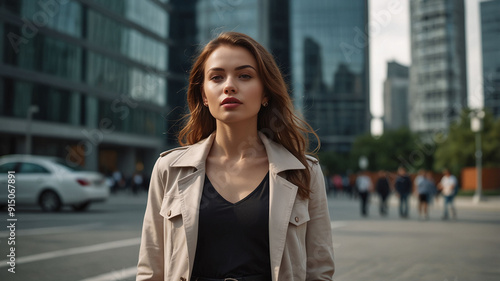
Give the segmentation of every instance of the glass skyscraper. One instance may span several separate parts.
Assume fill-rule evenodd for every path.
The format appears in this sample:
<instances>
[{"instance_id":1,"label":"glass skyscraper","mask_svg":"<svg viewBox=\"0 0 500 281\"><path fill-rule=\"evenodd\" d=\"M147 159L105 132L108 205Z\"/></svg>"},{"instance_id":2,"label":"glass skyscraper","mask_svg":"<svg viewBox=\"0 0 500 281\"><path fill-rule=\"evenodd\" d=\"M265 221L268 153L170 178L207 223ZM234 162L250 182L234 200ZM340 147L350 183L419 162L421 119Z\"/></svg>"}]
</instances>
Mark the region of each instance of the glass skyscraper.
<instances>
[{"instance_id":1,"label":"glass skyscraper","mask_svg":"<svg viewBox=\"0 0 500 281\"><path fill-rule=\"evenodd\" d=\"M349 151L354 138L359 134L370 133L369 64L369 42L367 29L368 21L368 0L341 1L317 0L313 1L291 0L290 5L291 41L292 89L297 107L302 109L304 116L316 131L320 137L323 149L344 152Z\"/></svg>"},{"instance_id":2,"label":"glass skyscraper","mask_svg":"<svg viewBox=\"0 0 500 281\"><path fill-rule=\"evenodd\" d=\"M168 112L167 89L169 83L184 79L170 72L168 68L169 48L172 42L169 38L169 1L99 0L33 1L27 0L0 0L0 124L0 155L25 152L24 145L28 126L27 117L31 107L33 122L30 127L33 138L33 154L58 156L83 165L87 168L104 172L116 169L130 175L136 167L149 169L153 164L158 152L166 147L165 135L166 129L165 117ZM33 111L34 105L39 109Z\"/></svg>"},{"instance_id":3,"label":"glass skyscraper","mask_svg":"<svg viewBox=\"0 0 500 281\"><path fill-rule=\"evenodd\" d=\"M411 53L412 63L410 68L409 111L410 129L425 136L430 136L435 133L448 131L450 123L458 118L462 109L467 106L467 87L464 15L464 0L439 0L429 1L411 0L410 5Z\"/></svg>"},{"instance_id":4,"label":"glass skyscraper","mask_svg":"<svg viewBox=\"0 0 500 281\"><path fill-rule=\"evenodd\" d=\"M481 18L482 55L483 67L484 108L489 109L496 118L500 118L500 36L500 0L480 2Z\"/></svg>"},{"instance_id":5,"label":"glass skyscraper","mask_svg":"<svg viewBox=\"0 0 500 281\"><path fill-rule=\"evenodd\" d=\"M396 129L409 126L408 113L408 97L409 75L409 67L400 64L394 61L392 61L387 63L387 78L384 83L383 99L384 101L384 130Z\"/></svg>"},{"instance_id":6,"label":"glass skyscraper","mask_svg":"<svg viewBox=\"0 0 500 281\"><path fill-rule=\"evenodd\" d=\"M260 43L274 55L281 70L286 77L289 77L290 65L289 12L289 0L225 0L221 1L203 0L198 0L196 3L196 29L197 39L196 43L200 48L222 32L233 31L244 33L252 37Z\"/></svg>"},{"instance_id":7,"label":"glass skyscraper","mask_svg":"<svg viewBox=\"0 0 500 281\"><path fill-rule=\"evenodd\" d=\"M230 1L198 0L196 6L196 24L198 33L198 42L202 47L218 34L225 31L235 31L244 33L252 37L263 44L267 44L268 40L266 35L267 27L266 6L263 0Z\"/></svg>"},{"instance_id":8,"label":"glass skyscraper","mask_svg":"<svg viewBox=\"0 0 500 281\"><path fill-rule=\"evenodd\" d=\"M264 45L275 56L288 84L296 106L319 134L324 149L334 149L340 151L348 151L355 136L370 132L368 52L368 37L366 29L368 21L368 0L344 1L317 0L313 1L285 0L214 1L198 0L196 6L197 41L201 46L223 31L236 31L248 34Z\"/></svg>"}]
</instances>

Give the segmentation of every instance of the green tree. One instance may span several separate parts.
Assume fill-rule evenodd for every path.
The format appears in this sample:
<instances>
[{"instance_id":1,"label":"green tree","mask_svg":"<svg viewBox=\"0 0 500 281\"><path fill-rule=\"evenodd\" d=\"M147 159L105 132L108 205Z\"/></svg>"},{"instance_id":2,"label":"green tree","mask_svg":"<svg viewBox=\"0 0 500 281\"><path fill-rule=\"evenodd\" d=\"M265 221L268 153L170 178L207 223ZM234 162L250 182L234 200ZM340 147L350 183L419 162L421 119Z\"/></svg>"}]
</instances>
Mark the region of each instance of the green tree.
<instances>
[{"instance_id":1,"label":"green tree","mask_svg":"<svg viewBox=\"0 0 500 281\"><path fill-rule=\"evenodd\" d=\"M326 171L325 170L325 175L327 176L338 173L341 174L345 172L350 169L349 162L349 155L340 153L333 151L320 151L318 155L320 162Z\"/></svg>"},{"instance_id":2,"label":"green tree","mask_svg":"<svg viewBox=\"0 0 500 281\"><path fill-rule=\"evenodd\" d=\"M440 170L447 166L453 174L458 175L463 167L475 166L475 154L476 148L475 133L471 131L470 120L471 110L465 109L461 114L460 118L450 126L448 134L443 142L439 143L434 156L435 160L434 165L434 169ZM500 119L496 120L490 112L486 112L483 122L483 128L481 132L481 143L483 158L483 167L500 167Z\"/></svg>"},{"instance_id":3,"label":"green tree","mask_svg":"<svg viewBox=\"0 0 500 281\"><path fill-rule=\"evenodd\" d=\"M354 142L351 152L351 168L354 170L359 170L358 163L358 159L362 156L368 157L369 163L368 169L373 171L382 169L394 171L401 165L405 166L408 170L413 171L428 164L428 158L433 156L433 147L431 152L423 153L430 149L423 145L416 134L412 133L406 128L401 128L396 130L390 130L385 132L379 137L368 135L359 136Z\"/></svg>"}]
</instances>

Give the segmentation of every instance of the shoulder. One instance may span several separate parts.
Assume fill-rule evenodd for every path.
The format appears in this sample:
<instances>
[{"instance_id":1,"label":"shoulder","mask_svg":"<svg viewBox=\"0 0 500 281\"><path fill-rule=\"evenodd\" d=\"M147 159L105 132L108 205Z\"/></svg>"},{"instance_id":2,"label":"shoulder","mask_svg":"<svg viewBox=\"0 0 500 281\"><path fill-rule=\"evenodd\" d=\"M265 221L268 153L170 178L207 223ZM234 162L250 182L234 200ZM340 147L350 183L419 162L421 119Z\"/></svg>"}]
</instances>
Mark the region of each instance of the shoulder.
<instances>
[{"instance_id":1,"label":"shoulder","mask_svg":"<svg viewBox=\"0 0 500 281\"><path fill-rule=\"evenodd\" d=\"M178 147L165 151L161 153L160 154L160 158L161 158L173 153L174 154L179 154L179 152L181 152L187 149L190 146L181 146L183 147Z\"/></svg>"},{"instance_id":2,"label":"shoulder","mask_svg":"<svg viewBox=\"0 0 500 281\"><path fill-rule=\"evenodd\" d=\"M309 163L315 165L315 164L319 164L319 160L316 158L310 155L306 155L306 159L307 159Z\"/></svg>"},{"instance_id":3,"label":"shoulder","mask_svg":"<svg viewBox=\"0 0 500 281\"><path fill-rule=\"evenodd\" d=\"M180 146L182 147L178 147L167 150L159 154L159 157L157 161L156 166L158 166L158 168L162 168L166 169L170 164L171 163L181 156L190 146Z\"/></svg>"},{"instance_id":4,"label":"shoulder","mask_svg":"<svg viewBox=\"0 0 500 281\"><path fill-rule=\"evenodd\" d=\"M306 155L306 159L308 166L307 168L310 170L311 174L317 174L323 176L323 168L320 164L318 159L313 156L309 155Z\"/></svg>"}]
</instances>

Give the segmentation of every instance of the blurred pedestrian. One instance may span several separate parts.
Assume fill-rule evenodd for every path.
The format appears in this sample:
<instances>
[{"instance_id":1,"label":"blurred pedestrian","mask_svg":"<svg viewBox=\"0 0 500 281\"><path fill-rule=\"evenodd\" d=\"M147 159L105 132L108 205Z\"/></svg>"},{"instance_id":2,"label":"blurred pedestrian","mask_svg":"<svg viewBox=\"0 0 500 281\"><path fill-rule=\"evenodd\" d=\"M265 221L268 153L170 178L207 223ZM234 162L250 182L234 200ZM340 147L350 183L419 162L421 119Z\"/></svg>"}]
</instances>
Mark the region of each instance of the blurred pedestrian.
<instances>
[{"instance_id":1,"label":"blurred pedestrian","mask_svg":"<svg viewBox=\"0 0 500 281\"><path fill-rule=\"evenodd\" d=\"M133 176L132 179L132 191L134 195L138 194L139 191L143 189L143 183L144 181L142 173L140 171L136 171Z\"/></svg>"},{"instance_id":2,"label":"blurred pedestrian","mask_svg":"<svg viewBox=\"0 0 500 281\"><path fill-rule=\"evenodd\" d=\"M368 217L368 207L369 193L371 192L372 188L372 183L370 177L368 176L366 171L364 171L360 173L356 179L356 184L360 199L361 205L361 215L366 217L367 215Z\"/></svg>"},{"instance_id":3,"label":"blurred pedestrian","mask_svg":"<svg viewBox=\"0 0 500 281\"><path fill-rule=\"evenodd\" d=\"M121 172L117 169L115 169L115 170L112 175L112 176L114 180L114 184L111 191L114 193L125 188L126 184L125 180Z\"/></svg>"},{"instance_id":4,"label":"blurred pedestrian","mask_svg":"<svg viewBox=\"0 0 500 281\"><path fill-rule=\"evenodd\" d=\"M423 181L425 177L425 172L427 172L423 169L420 169L418 172L417 176L415 178L413 184L414 182L414 189L416 190L418 189L418 185Z\"/></svg>"},{"instance_id":5,"label":"blurred pedestrian","mask_svg":"<svg viewBox=\"0 0 500 281\"><path fill-rule=\"evenodd\" d=\"M387 216L388 212L388 207L387 200L389 196L390 192L390 187L389 182L387 178L387 173L384 171L379 171L375 189L378 194L380 198L380 215L383 216Z\"/></svg>"},{"instance_id":6,"label":"blurred pedestrian","mask_svg":"<svg viewBox=\"0 0 500 281\"><path fill-rule=\"evenodd\" d=\"M334 191L334 196L336 197L337 194L341 194L343 191L343 183L342 178L339 174L335 174L332 178L332 180Z\"/></svg>"},{"instance_id":7,"label":"blurred pedestrian","mask_svg":"<svg viewBox=\"0 0 500 281\"><path fill-rule=\"evenodd\" d=\"M411 193L412 189L412 183L410 178L407 173L405 168L401 166L398 169L398 175L395 182L395 188L399 196L400 200L399 209L400 217L405 218L409 218L409 205L408 198Z\"/></svg>"},{"instance_id":8,"label":"blurred pedestrian","mask_svg":"<svg viewBox=\"0 0 500 281\"><path fill-rule=\"evenodd\" d=\"M343 174L342 179L343 192L348 198L352 198L352 190L349 176L347 175L349 174Z\"/></svg>"},{"instance_id":9,"label":"blurred pedestrian","mask_svg":"<svg viewBox=\"0 0 500 281\"><path fill-rule=\"evenodd\" d=\"M450 173L449 169L446 168L442 170L444 175L443 177L438 185L438 189L442 191L441 192L444 198L444 211L442 219L446 221L449 217L448 209L450 207L453 219L456 219L457 213L456 215L456 210L454 204L454 198L457 185L457 180L455 176Z\"/></svg>"},{"instance_id":10,"label":"blurred pedestrian","mask_svg":"<svg viewBox=\"0 0 500 281\"><path fill-rule=\"evenodd\" d=\"M113 176L113 174L109 169L106 173L106 183L109 188L113 193L113 189L115 185L115 180Z\"/></svg>"},{"instance_id":11,"label":"blurred pedestrian","mask_svg":"<svg viewBox=\"0 0 500 281\"><path fill-rule=\"evenodd\" d=\"M428 210L428 206L429 200L431 193L434 189L434 184L432 178L432 173L424 170L420 170L418 176L416 177L414 182L416 187L416 191L418 195L418 211L420 219L429 219Z\"/></svg>"}]
</instances>

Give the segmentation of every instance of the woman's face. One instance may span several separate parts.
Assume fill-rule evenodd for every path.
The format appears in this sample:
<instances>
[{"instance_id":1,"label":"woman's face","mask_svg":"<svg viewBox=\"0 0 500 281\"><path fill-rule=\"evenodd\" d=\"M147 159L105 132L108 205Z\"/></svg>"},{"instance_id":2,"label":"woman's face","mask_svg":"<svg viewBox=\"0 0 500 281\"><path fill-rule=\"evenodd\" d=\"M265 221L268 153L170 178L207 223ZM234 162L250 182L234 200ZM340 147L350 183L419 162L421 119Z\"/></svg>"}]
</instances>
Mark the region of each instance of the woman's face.
<instances>
[{"instance_id":1,"label":"woman's face","mask_svg":"<svg viewBox=\"0 0 500 281\"><path fill-rule=\"evenodd\" d=\"M268 101L263 92L263 85L258 72L256 60L250 52L244 48L240 47L223 45L214 50L205 63L203 89L202 93L204 102L208 107L212 116L219 121L228 124L250 121L256 123L258 113L263 103Z\"/></svg>"}]
</instances>

